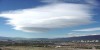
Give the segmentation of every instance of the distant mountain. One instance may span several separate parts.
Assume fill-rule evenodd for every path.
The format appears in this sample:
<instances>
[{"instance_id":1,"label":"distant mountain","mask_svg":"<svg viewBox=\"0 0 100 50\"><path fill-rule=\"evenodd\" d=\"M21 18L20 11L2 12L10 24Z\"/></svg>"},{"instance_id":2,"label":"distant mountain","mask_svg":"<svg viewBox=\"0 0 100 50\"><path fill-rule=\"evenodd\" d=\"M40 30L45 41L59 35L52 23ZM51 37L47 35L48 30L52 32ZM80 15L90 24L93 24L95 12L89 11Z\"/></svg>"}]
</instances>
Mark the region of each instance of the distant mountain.
<instances>
[{"instance_id":1,"label":"distant mountain","mask_svg":"<svg viewBox=\"0 0 100 50\"><path fill-rule=\"evenodd\" d=\"M90 36L86 36L74 37L70 37L66 38L68 37L64 38L51 38L53 39L45 38L32 38L26 40L33 40L33 41L37 40L50 41L66 41L79 40L100 40L100 35L88 35Z\"/></svg>"},{"instance_id":2,"label":"distant mountain","mask_svg":"<svg viewBox=\"0 0 100 50\"><path fill-rule=\"evenodd\" d=\"M74 40L100 40L100 35L88 35L90 36L85 36L75 37L63 38L57 38L53 40L68 40L66 41L71 40L69 41Z\"/></svg>"},{"instance_id":3,"label":"distant mountain","mask_svg":"<svg viewBox=\"0 0 100 50\"><path fill-rule=\"evenodd\" d=\"M74 37L62 38L55 38L51 39L45 38L19 38L15 37L17 38L7 37L0 37L0 41L3 40L32 40L30 41L40 40L47 41L45 40L56 41L66 41L79 40L100 40L100 35L89 35L91 36L86 36Z\"/></svg>"},{"instance_id":4,"label":"distant mountain","mask_svg":"<svg viewBox=\"0 0 100 50\"><path fill-rule=\"evenodd\" d=\"M11 39L10 37L2 37L1 35L0 40L4 40Z\"/></svg>"},{"instance_id":5,"label":"distant mountain","mask_svg":"<svg viewBox=\"0 0 100 50\"><path fill-rule=\"evenodd\" d=\"M4 37L0 36L0 41L9 40L27 40L27 38L23 38L13 37Z\"/></svg>"}]
</instances>

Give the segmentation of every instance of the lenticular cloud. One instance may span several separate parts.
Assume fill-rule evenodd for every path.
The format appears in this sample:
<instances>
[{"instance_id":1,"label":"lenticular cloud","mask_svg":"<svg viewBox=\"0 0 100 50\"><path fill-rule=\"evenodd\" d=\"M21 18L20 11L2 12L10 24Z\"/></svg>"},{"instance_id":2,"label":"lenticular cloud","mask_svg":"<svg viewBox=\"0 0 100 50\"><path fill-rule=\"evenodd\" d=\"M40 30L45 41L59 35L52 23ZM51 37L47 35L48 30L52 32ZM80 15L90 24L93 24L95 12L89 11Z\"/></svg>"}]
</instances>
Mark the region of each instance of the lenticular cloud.
<instances>
[{"instance_id":1,"label":"lenticular cloud","mask_svg":"<svg viewBox=\"0 0 100 50\"><path fill-rule=\"evenodd\" d=\"M10 24L15 30L19 30L29 32L43 32L56 28L60 28L69 27L81 25L86 24L92 23L93 22L92 19L90 11L90 7L87 5L83 4L67 3L57 3L55 4L51 4L47 5L34 8L25 9L15 10L14 10L3 12L0 14L0 17L8 18L10 20L7 20L7 24Z\"/></svg>"}]
</instances>

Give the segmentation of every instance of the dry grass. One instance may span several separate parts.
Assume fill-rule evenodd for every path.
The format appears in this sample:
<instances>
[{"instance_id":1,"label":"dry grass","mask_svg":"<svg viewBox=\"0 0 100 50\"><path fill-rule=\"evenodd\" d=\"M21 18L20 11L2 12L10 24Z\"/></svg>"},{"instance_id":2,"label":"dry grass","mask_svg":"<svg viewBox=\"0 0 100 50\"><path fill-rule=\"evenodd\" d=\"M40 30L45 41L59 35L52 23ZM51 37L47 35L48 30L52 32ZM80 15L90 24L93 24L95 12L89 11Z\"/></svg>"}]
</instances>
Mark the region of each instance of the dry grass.
<instances>
[{"instance_id":1,"label":"dry grass","mask_svg":"<svg viewBox=\"0 0 100 50\"><path fill-rule=\"evenodd\" d=\"M55 48L51 47L53 48L49 47L31 47L19 46L11 46L13 47L9 46L11 47L1 47L2 50L100 50L100 49L80 49L68 48Z\"/></svg>"}]
</instances>

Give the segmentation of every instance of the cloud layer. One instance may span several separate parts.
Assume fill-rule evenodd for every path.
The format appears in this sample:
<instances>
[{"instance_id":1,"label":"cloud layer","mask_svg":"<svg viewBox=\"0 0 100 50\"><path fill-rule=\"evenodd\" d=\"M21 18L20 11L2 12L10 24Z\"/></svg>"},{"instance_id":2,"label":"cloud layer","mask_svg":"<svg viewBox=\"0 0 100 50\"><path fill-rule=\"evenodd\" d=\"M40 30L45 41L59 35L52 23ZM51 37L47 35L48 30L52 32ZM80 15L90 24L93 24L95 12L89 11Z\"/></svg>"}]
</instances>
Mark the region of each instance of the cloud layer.
<instances>
[{"instance_id":1,"label":"cloud layer","mask_svg":"<svg viewBox=\"0 0 100 50\"><path fill-rule=\"evenodd\" d=\"M100 27L95 27L97 28L89 28L85 29L75 30L73 31L100 31Z\"/></svg>"},{"instance_id":2,"label":"cloud layer","mask_svg":"<svg viewBox=\"0 0 100 50\"><path fill-rule=\"evenodd\" d=\"M96 33L92 32L93 33L88 33L84 32L86 33L76 32L69 32L71 33L66 33L68 34L64 37L75 37L84 36L95 35L100 35L100 33Z\"/></svg>"},{"instance_id":3,"label":"cloud layer","mask_svg":"<svg viewBox=\"0 0 100 50\"><path fill-rule=\"evenodd\" d=\"M46 31L56 28L60 28L69 27L81 25L86 24L92 23L93 22L92 20L92 16L90 12L91 7L90 6L86 4L82 4L68 3L54 3L56 4L51 4L47 5L34 8L24 9L15 10L3 12L0 14L0 17L8 18L10 20L7 20L7 24L11 24L9 25L13 26L13 29L18 30L24 31L27 32L39 32Z\"/></svg>"}]
</instances>

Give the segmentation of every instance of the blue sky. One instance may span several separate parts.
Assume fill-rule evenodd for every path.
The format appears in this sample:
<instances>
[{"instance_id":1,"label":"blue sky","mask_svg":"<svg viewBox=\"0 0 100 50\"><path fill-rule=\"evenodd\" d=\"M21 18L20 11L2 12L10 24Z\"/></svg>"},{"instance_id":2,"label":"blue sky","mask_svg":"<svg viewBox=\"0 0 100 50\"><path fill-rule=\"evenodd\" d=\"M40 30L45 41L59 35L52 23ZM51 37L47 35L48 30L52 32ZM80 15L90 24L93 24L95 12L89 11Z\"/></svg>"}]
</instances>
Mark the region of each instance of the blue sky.
<instances>
[{"instance_id":1,"label":"blue sky","mask_svg":"<svg viewBox=\"0 0 100 50\"><path fill-rule=\"evenodd\" d=\"M99 2L100 2L99 0L74 0L76 1L72 0L0 0L0 36L11 37L17 37L34 38L49 38L66 37L81 36L92 35L100 35L100 6Z\"/></svg>"}]
</instances>

